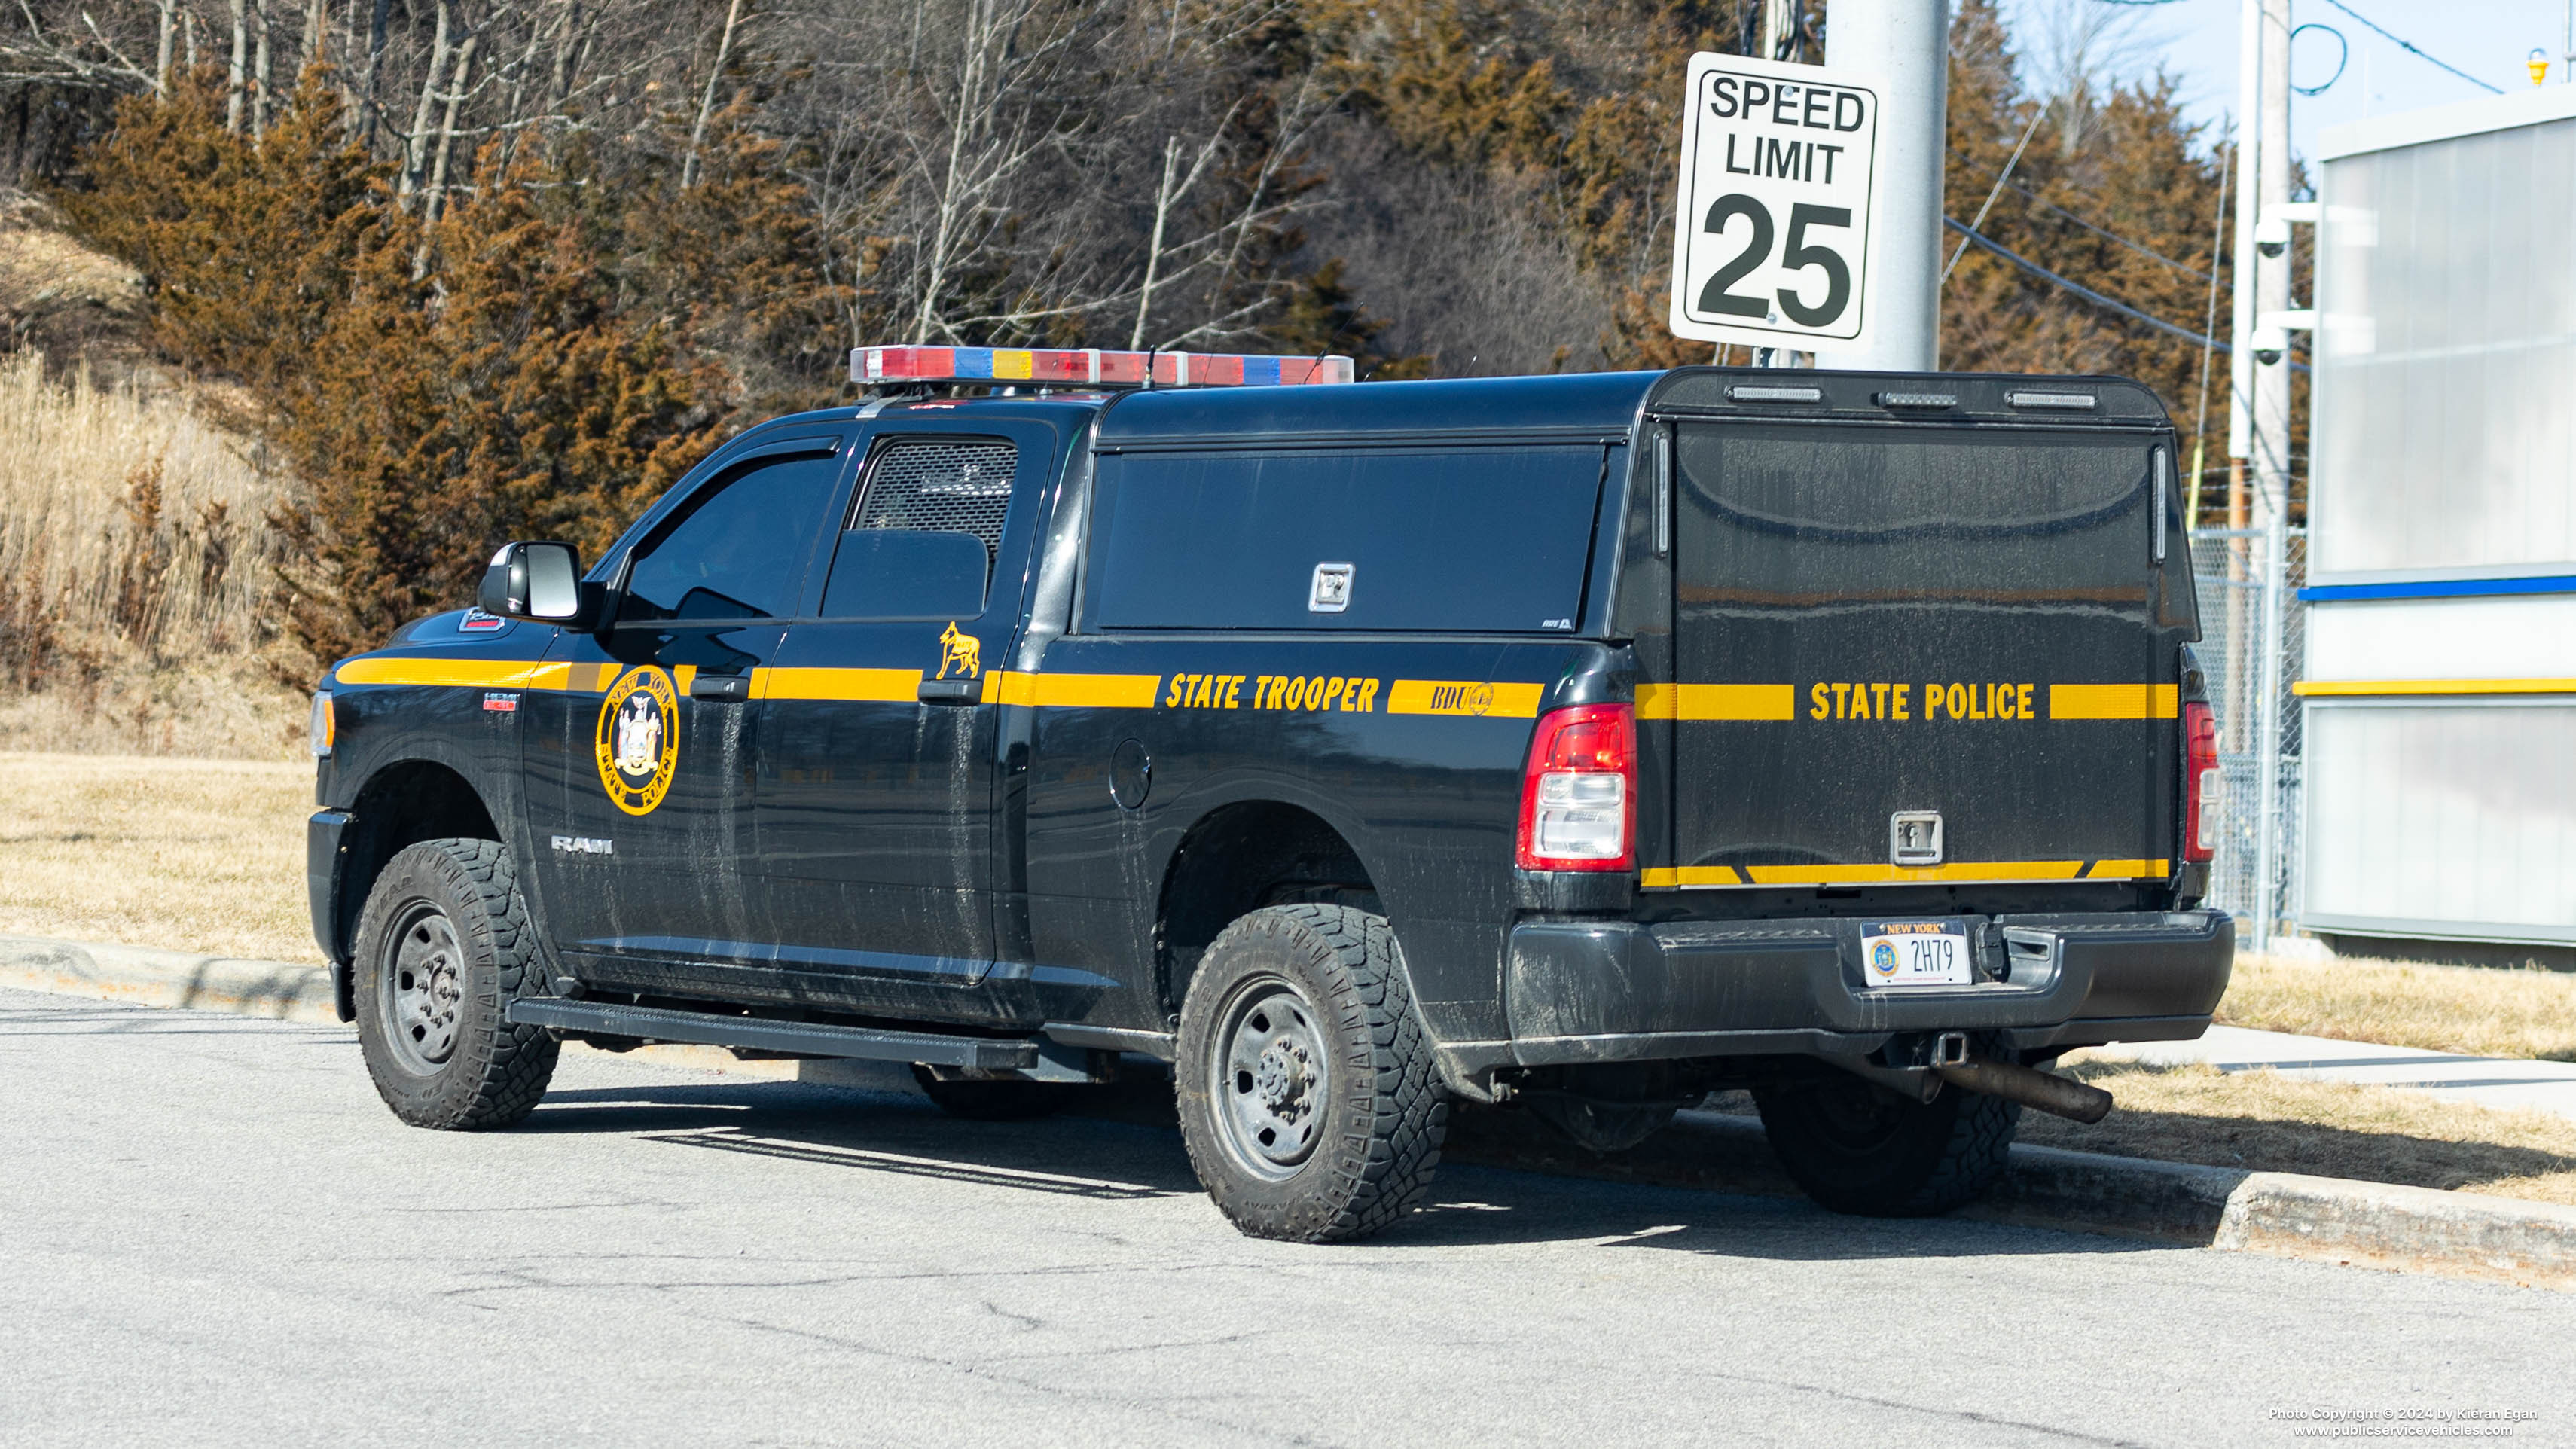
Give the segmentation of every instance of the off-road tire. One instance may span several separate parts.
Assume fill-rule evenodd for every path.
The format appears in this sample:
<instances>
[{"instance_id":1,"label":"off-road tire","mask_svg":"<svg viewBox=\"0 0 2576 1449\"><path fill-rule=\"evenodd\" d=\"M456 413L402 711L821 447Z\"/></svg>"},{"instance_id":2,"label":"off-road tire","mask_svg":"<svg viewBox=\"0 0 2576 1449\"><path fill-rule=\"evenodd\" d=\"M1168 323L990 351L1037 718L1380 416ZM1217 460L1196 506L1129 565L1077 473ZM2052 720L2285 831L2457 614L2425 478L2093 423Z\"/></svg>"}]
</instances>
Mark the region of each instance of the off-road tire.
<instances>
[{"instance_id":1,"label":"off-road tire","mask_svg":"<svg viewBox=\"0 0 2576 1449\"><path fill-rule=\"evenodd\" d=\"M375 880L360 920L353 958L355 1004L362 1054L380 1095L403 1122L440 1131L510 1127L527 1117L545 1092L559 1056L559 1042L542 1027L510 1024L503 1016L509 999L545 993L548 976L510 854L500 842L440 838L399 851ZM453 940L453 963L442 966L453 994L452 1033L443 1052L427 1055L419 1033L396 1015L405 960L447 960L446 940ZM412 938L413 955L405 959L399 933Z\"/></svg>"},{"instance_id":2,"label":"off-road tire","mask_svg":"<svg viewBox=\"0 0 2576 1449\"><path fill-rule=\"evenodd\" d=\"M1010 1079L992 1080L940 1079L918 1063L911 1068L916 1082L930 1101L948 1115L976 1121L1008 1121L1029 1120L1054 1114L1068 1108L1084 1088L1081 1084Z\"/></svg>"},{"instance_id":3,"label":"off-road tire","mask_svg":"<svg viewBox=\"0 0 2576 1449\"><path fill-rule=\"evenodd\" d=\"M1347 906L1301 904L1262 908L1236 920L1205 950L1183 1001L1175 1079L1182 1136L1197 1176L1220 1211L1247 1236L1304 1242L1349 1241L1390 1226L1423 1197L1435 1173L1450 1111L1434 1067L1431 1047L1413 1007L1397 942L1385 918ZM1236 1109L1214 1093L1231 1048L1227 1021L1283 989L1312 1010L1311 1039L1319 1056L1296 1080L1320 1091L1309 1154L1300 1163L1256 1169L1235 1124L1218 1116Z\"/></svg>"},{"instance_id":4,"label":"off-road tire","mask_svg":"<svg viewBox=\"0 0 2576 1449\"><path fill-rule=\"evenodd\" d=\"M1879 1217L1928 1216L1948 1212L1981 1196L2001 1176L2020 1116L2020 1104L1948 1085L1928 1104L1839 1072L1831 1077L1758 1090L1753 1094L1769 1141L1784 1170L1811 1199L1834 1212Z\"/></svg>"}]
</instances>

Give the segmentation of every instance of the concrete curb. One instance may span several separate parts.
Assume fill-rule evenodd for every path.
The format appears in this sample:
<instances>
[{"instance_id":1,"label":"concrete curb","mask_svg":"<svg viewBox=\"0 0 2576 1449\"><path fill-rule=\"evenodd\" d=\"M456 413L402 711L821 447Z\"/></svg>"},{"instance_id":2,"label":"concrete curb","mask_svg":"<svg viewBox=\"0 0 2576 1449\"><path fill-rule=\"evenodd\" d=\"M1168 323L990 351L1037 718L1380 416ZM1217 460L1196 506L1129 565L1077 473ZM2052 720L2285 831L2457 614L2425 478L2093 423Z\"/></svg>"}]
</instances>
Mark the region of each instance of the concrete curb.
<instances>
[{"instance_id":1,"label":"concrete curb","mask_svg":"<svg viewBox=\"0 0 2576 1449\"><path fill-rule=\"evenodd\" d=\"M2004 1177L1986 1197L1957 1215L1977 1220L2529 1286L2576 1290L2576 1207L2473 1194L2277 1172L2254 1172L2016 1144ZM1603 1158L1563 1142L1525 1114L1461 1111L1453 1120L1450 1155L1457 1160L1659 1185L1776 1195L1797 1193L1772 1156L1756 1117L1696 1110L1679 1115L1672 1127L1627 1153Z\"/></svg>"},{"instance_id":2,"label":"concrete curb","mask_svg":"<svg viewBox=\"0 0 2576 1449\"><path fill-rule=\"evenodd\" d=\"M1997 1189L1959 1215L1984 1221L2576 1291L2576 1207L2297 1174L2244 1171L2019 1145ZM324 967L0 935L0 985L146 1005L232 1012L281 1020L338 1025ZM1526 1113L1472 1109L1456 1112L1446 1156L1469 1163L1670 1187L1785 1196L1798 1192L1776 1164L1755 1118L1718 1112L1685 1112L1666 1130L1630 1152L1601 1157L1563 1141ZM642 1060L777 1079L792 1076L830 1085L834 1063L739 1062L710 1048L643 1048ZM1119 1093L1100 1104L1100 1115L1169 1122L1168 1096L1150 1103L1132 1093Z\"/></svg>"},{"instance_id":3,"label":"concrete curb","mask_svg":"<svg viewBox=\"0 0 2576 1449\"><path fill-rule=\"evenodd\" d=\"M328 972L325 967L0 934L0 985L86 996L131 1004L219 1011L308 1023L338 1024Z\"/></svg>"}]
</instances>

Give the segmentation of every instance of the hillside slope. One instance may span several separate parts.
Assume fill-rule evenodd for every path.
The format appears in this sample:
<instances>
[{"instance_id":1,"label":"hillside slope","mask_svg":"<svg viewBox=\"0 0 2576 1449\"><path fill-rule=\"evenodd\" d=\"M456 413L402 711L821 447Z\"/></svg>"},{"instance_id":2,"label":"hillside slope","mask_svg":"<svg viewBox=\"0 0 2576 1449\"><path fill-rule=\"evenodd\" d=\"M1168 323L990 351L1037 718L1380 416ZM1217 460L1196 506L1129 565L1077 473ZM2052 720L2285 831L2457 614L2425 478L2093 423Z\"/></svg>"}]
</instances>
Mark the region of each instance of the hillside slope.
<instances>
[{"instance_id":1,"label":"hillside slope","mask_svg":"<svg viewBox=\"0 0 2576 1449\"><path fill-rule=\"evenodd\" d=\"M282 682L275 550L267 520L284 484L261 469L256 444L222 424L224 398L153 367L140 340L143 282L130 269L66 236L42 202L0 191L0 748L272 758L290 755L301 739L302 695Z\"/></svg>"}]
</instances>

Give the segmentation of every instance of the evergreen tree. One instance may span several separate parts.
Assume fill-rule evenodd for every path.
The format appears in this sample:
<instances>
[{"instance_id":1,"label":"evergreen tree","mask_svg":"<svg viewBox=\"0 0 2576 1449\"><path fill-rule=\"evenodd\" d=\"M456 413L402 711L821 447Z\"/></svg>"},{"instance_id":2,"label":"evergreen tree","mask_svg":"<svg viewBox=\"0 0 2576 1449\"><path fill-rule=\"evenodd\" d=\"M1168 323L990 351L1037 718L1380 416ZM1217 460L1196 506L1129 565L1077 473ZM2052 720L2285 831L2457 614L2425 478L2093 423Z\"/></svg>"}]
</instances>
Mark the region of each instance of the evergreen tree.
<instances>
[{"instance_id":1,"label":"evergreen tree","mask_svg":"<svg viewBox=\"0 0 2576 1449\"><path fill-rule=\"evenodd\" d=\"M225 128L222 74L211 67L176 77L167 101L135 95L117 105L114 128L81 155L79 168L56 196L67 216L94 242L142 271L153 299L152 337L172 361L264 394L296 371L348 292L355 256L384 219L381 191L390 170L345 141L345 115L326 69L309 70L260 145Z\"/></svg>"},{"instance_id":2,"label":"evergreen tree","mask_svg":"<svg viewBox=\"0 0 2576 1449\"><path fill-rule=\"evenodd\" d=\"M2224 148L2194 151L2204 134L2181 114L2170 76L2091 93L2036 97L2021 82L1995 0L1962 0L1952 32L1946 194L1951 216L1970 222L1991 192L1996 200L1977 230L2023 259L2176 327L2203 332L2214 278L2222 314L2232 282L2225 237L2232 233L2233 180L2225 214L2218 204ZM2191 457L2204 354L2201 345L2082 298L1988 251L1968 245L1942 292L1942 367L1968 371L2114 373L2135 377L2157 390L2183 431L2182 450ZM2209 348L2209 430L2223 437L2227 418L2227 354ZM1943 255L1961 244L1952 232Z\"/></svg>"}]
</instances>

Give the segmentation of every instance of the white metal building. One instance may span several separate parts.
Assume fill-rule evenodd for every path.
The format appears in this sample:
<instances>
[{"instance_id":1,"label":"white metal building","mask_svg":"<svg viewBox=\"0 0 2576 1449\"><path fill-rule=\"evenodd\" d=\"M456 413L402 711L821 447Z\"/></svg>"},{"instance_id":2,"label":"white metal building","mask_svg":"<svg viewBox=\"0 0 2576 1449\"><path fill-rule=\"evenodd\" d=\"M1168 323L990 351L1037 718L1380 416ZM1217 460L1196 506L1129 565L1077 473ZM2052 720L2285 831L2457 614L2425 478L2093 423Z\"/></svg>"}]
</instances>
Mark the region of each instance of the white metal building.
<instances>
[{"instance_id":1,"label":"white metal building","mask_svg":"<svg viewBox=\"0 0 2576 1449\"><path fill-rule=\"evenodd\" d=\"M2306 616L2303 906L2299 924L2318 933L2466 942L2576 944L2576 87L2554 86L2337 127L2323 135L2317 286L2318 332Z\"/></svg>"}]
</instances>

